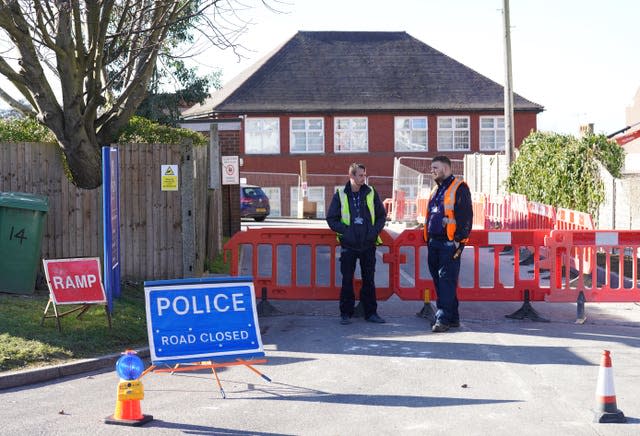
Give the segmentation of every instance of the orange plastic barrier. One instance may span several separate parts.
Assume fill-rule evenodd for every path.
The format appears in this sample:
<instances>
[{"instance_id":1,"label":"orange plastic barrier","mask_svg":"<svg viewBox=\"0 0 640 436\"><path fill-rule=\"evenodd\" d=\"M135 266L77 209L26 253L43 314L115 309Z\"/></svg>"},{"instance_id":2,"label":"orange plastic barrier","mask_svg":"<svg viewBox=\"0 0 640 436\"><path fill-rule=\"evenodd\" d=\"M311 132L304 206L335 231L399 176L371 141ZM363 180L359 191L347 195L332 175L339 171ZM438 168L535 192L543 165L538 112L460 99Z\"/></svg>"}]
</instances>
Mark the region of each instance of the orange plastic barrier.
<instances>
[{"instance_id":1,"label":"orange plastic barrier","mask_svg":"<svg viewBox=\"0 0 640 436\"><path fill-rule=\"evenodd\" d=\"M469 243L463 252L458 290L458 300L475 301L522 301L525 290L530 291L530 300L543 300L548 290L548 284L541 275L538 267L541 249L548 231L520 230L508 231L475 230L471 232ZM430 299L436 298L432 279L428 270L427 259L428 250L420 229L406 229L394 241L392 260L396 260L393 269L392 276L396 282L394 287L399 297L404 300L422 300L425 290L429 290Z\"/></svg>"},{"instance_id":2,"label":"orange plastic barrier","mask_svg":"<svg viewBox=\"0 0 640 436\"><path fill-rule=\"evenodd\" d=\"M224 246L224 262L230 261L230 272L232 276L245 275L252 276L257 296L261 296L265 287L268 299L303 300L339 300L341 281L339 258L339 246L334 232L328 229L312 228L258 228L236 233ZM384 244L377 249L378 260L376 266L376 294L378 299L386 300L393 294L392 283L390 276L391 250L394 238L384 229L380 236ZM356 297L360 290L359 268L356 268Z\"/></svg>"},{"instance_id":3,"label":"orange plastic barrier","mask_svg":"<svg viewBox=\"0 0 640 436\"><path fill-rule=\"evenodd\" d=\"M430 198L422 197L417 197L416 200L416 221L421 224L422 224L426 221L425 220L427 214L427 210L429 199Z\"/></svg>"},{"instance_id":4,"label":"orange plastic barrier","mask_svg":"<svg viewBox=\"0 0 640 436\"><path fill-rule=\"evenodd\" d=\"M546 240L552 257L556 261L552 264L550 290L547 301L558 302L576 302L580 292L584 294L586 301L601 302L640 302L640 293L638 271L638 253L640 249L640 231L553 230Z\"/></svg>"},{"instance_id":5,"label":"orange plastic barrier","mask_svg":"<svg viewBox=\"0 0 640 436\"><path fill-rule=\"evenodd\" d=\"M640 280L638 272L638 254L640 250L640 231L551 230L474 230L462 255L458 292L460 301L522 301L527 290L531 301L574 302L582 291L587 301L608 302L640 302ZM257 295L266 290L266 297L273 299L306 300L338 300L341 282L339 271L339 246L333 232L328 229L261 228L237 233L225 246L225 261L231 259L231 275L249 275L253 277ZM376 285L378 298L385 301L395 292L401 299L422 301L426 290L432 300L436 297L427 262L428 251L419 228L405 230L394 239L386 230L382 232L383 245L377 249L379 257L376 267ZM361 281L356 274L356 293Z\"/></svg>"},{"instance_id":6,"label":"orange plastic barrier","mask_svg":"<svg viewBox=\"0 0 640 436\"><path fill-rule=\"evenodd\" d=\"M405 192L401 190L395 190L393 198L393 203L392 221L403 221L405 213Z\"/></svg>"},{"instance_id":7,"label":"orange plastic barrier","mask_svg":"<svg viewBox=\"0 0 640 436\"><path fill-rule=\"evenodd\" d=\"M386 215L387 219L392 219L393 205L393 199L391 198L386 198L383 202L384 208L385 206Z\"/></svg>"},{"instance_id":8,"label":"orange plastic barrier","mask_svg":"<svg viewBox=\"0 0 640 436\"><path fill-rule=\"evenodd\" d=\"M473 229L485 229L485 208L486 194L479 192L472 192L473 223Z\"/></svg>"}]
</instances>

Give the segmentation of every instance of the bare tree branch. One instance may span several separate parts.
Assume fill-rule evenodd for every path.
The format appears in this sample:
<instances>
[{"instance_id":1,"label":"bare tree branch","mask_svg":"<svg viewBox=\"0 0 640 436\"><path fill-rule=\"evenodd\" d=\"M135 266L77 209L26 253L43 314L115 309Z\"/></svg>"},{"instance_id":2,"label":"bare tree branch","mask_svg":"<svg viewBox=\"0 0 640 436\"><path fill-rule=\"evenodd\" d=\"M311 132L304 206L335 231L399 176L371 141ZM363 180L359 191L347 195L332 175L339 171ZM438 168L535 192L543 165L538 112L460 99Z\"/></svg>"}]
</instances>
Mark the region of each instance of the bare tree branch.
<instances>
[{"instance_id":1,"label":"bare tree branch","mask_svg":"<svg viewBox=\"0 0 640 436\"><path fill-rule=\"evenodd\" d=\"M246 11L250 6L238 0L0 0L0 37L8 41L10 52L0 52L0 73L33 108L28 108L5 90L0 90L0 98L24 114L35 115L40 122L51 129L64 153L75 182L80 187L91 189L100 185L100 145L114 140L146 96L159 56L171 57L175 44L169 30L176 29L191 35L199 32L210 46L237 49L239 37L248 30L249 22L241 19L235 10ZM260 6L269 6L266 0L242 0Z\"/></svg>"}]
</instances>

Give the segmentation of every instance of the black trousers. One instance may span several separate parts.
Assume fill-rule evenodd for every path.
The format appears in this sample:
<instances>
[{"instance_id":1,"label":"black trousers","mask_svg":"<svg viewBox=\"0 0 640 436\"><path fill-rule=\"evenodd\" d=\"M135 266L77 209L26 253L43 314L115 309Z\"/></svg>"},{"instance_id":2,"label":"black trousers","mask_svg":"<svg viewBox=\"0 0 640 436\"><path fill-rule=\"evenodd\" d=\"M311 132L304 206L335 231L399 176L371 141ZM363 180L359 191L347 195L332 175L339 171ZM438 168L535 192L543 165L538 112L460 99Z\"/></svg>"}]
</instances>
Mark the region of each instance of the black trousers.
<instances>
[{"instance_id":1,"label":"black trousers","mask_svg":"<svg viewBox=\"0 0 640 436\"><path fill-rule=\"evenodd\" d=\"M340 262L342 278L342 284L340 296L340 313L352 316L354 312L355 296L353 286L353 279L357 261L359 260L361 270L362 282L362 286L360 292L360 298L364 311L365 319L377 312L377 305L374 278L375 274L376 252L376 246L359 251L347 248L341 247Z\"/></svg>"}]
</instances>

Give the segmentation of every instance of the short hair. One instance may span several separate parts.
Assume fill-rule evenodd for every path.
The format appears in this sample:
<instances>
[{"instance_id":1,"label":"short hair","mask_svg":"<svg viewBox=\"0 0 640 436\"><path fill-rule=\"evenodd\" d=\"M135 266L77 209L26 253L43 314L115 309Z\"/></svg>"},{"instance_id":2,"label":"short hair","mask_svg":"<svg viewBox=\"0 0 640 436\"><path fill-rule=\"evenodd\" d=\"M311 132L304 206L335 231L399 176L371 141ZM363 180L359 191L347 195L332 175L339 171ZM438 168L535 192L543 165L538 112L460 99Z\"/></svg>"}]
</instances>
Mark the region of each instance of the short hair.
<instances>
[{"instance_id":1,"label":"short hair","mask_svg":"<svg viewBox=\"0 0 640 436\"><path fill-rule=\"evenodd\" d=\"M360 163L352 163L349 168L349 174L354 175L355 175L358 169L366 170L366 168L364 164Z\"/></svg>"},{"instance_id":2,"label":"short hair","mask_svg":"<svg viewBox=\"0 0 640 436\"><path fill-rule=\"evenodd\" d=\"M436 156L432 159L432 163L435 162L440 162L445 164L451 167L451 161L448 157L443 155L438 155L440 156Z\"/></svg>"}]
</instances>

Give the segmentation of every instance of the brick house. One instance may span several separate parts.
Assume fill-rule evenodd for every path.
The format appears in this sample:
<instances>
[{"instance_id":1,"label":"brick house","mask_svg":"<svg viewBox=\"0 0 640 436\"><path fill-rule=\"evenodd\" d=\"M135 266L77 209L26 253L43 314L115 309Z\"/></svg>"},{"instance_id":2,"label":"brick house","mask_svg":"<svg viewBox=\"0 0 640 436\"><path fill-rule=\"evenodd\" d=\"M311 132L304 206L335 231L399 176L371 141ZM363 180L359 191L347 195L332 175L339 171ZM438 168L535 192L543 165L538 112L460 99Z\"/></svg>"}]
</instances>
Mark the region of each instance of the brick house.
<instances>
[{"instance_id":1,"label":"brick house","mask_svg":"<svg viewBox=\"0 0 640 436\"><path fill-rule=\"evenodd\" d=\"M208 131L210 122L219 123L221 140L229 144L235 138L241 162L241 176L251 183L262 185L271 199L272 215L295 216L298 203L300 160L306 161L309 199L318 203L318 215L322 216L336 187L344 185L349 164L356 161L366 164L370 184L374 185L383 199L391 195L394 158L402 156L428 157L444 153L453 159L461 159L468 153L493 153L504 151L504 98L503 87L466 66L403 32L300 32L232 80L203 103L184 111L184 127ZM514 94L514 122L516 147L537 125L537 115L544 107Z\"/></svg>"}]
</instances>

